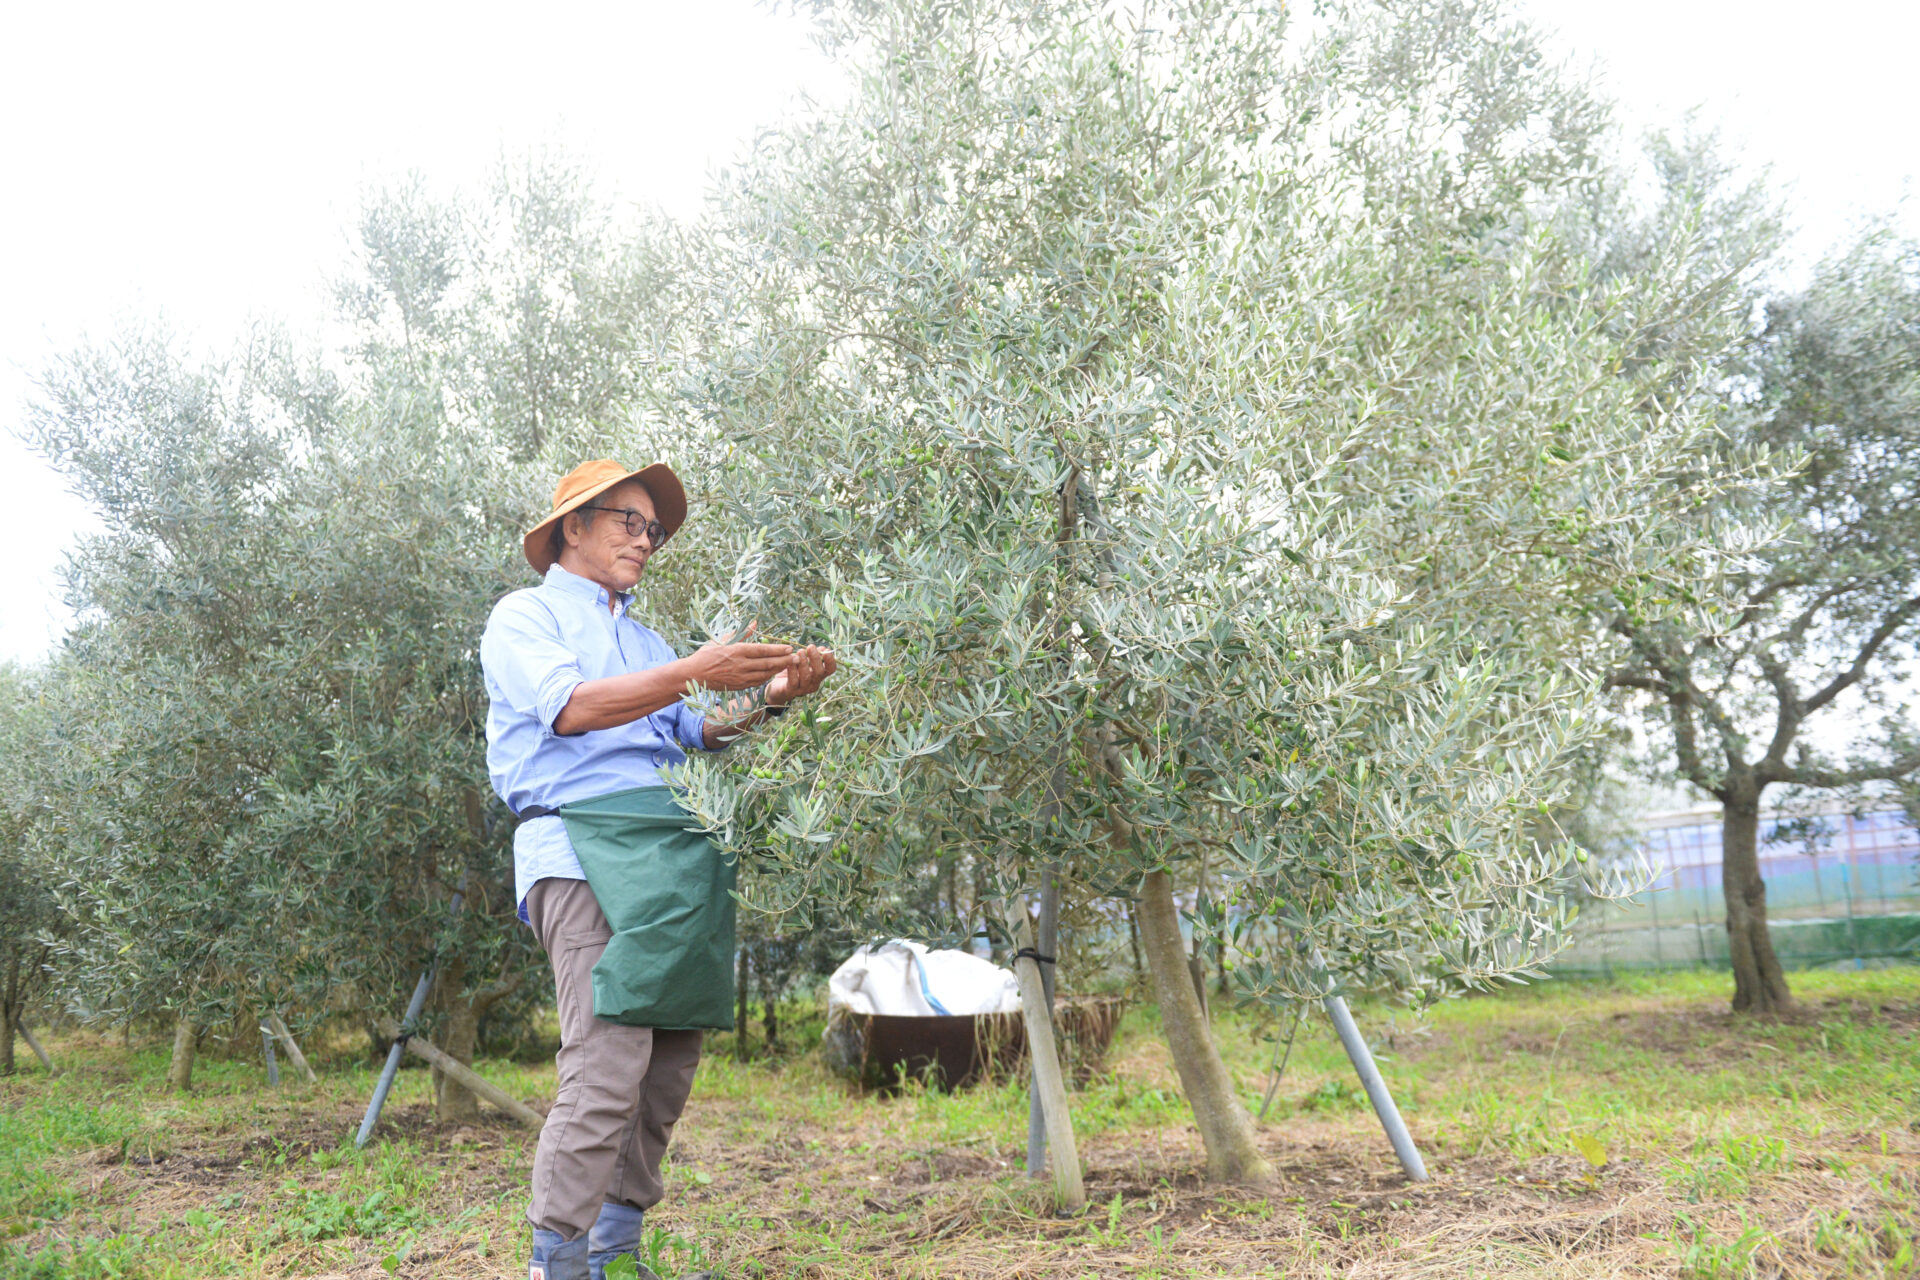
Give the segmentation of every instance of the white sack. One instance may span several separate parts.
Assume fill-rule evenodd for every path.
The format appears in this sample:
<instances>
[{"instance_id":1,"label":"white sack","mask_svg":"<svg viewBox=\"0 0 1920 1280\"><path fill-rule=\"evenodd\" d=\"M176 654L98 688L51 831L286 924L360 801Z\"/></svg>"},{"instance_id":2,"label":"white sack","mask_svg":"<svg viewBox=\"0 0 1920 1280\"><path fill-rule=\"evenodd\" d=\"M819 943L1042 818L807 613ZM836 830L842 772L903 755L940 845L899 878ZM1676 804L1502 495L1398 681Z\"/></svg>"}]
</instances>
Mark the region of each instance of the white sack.
<instances>
[{"instance_id":1,"label":"white sack","mask_svg":"<svg viewBox=\"0 0 1920 1280\"><path fill-rule=\"evenodd\" d=\"M876 948L861 947L834 972L829 981L828 1010L830 1023L839 1012L909 1016L966 1015L1019 1012L1021 1002L1013 973L959 949L931 951L919 943L896 939Z\"/></svg>"}]
</instances>

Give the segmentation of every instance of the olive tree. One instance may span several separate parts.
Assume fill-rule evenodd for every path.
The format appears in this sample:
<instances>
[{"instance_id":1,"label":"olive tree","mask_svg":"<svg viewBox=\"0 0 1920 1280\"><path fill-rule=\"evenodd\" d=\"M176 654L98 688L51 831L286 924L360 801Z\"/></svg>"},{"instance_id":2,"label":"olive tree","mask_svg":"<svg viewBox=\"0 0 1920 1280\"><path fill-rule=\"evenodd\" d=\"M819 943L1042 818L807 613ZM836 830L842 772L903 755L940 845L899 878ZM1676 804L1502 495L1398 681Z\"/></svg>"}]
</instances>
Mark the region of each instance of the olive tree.
<instances>
[{"instance_id":1,"label":"olive tree","mask_svg":"<svg viewBox=\"0 0 1920 1280\"><path fill-rule=\"evenodd\" d=\"M234 862L230 838L255 807L277 751L280 708L253 660L263 602L252 593L249 566L263 551L264 515L296 442L293 430L273 411L272 387L286 350L268 336L223 363L192 370L176 358L165 336L146 332L77 353L47 373L32 422L33 439L96 510L103 528L70 548L65 569L81 622L57 655L51 721L61 727L43 746L61 813L45 833L72 922L69 1003L83 1016L106 1018L166 1014L177 1025L170 1084L187 1088L200 1028L235 1009L233 996L260 967L241 890L251 868Z\"/></svg>"},{"instance_id":2,"label":"olive tree","mask_svg":"<svg viewBox=\"0 0 1920 1280\"><path fill-rule=\"evenodd\" d=\"M1241 991L1254 999L1305 999L1348 984L1427 992L1527 975L1561 944L1566 847L1536 840L1527 818L1559 798L1567 760L1598 732L1603 655L1584 602L1603 587L1645 598L1696 577L1709 545L1678 515L1713 497L1719 477L1676 466L1711 428L1694 387L1739 303L1676 230L1646 272L1599 279L1566 211L1611 180L1597 149L1606 113L1492 5L1462 2L1336 8L1319 38L1295 48L1278 5L1201 2L1128 9L979 2L932 7L875 0L825 10L822 29L858 77L851 99L770 133L724 188L689 251L688 292L705 311L675 362L677 404L710 426L698 473L729 520L737 571L705 604L713 629L757 617L768 634L835 645L848 678L754 745L747 769L700 761L689 773L694 806L755 869L748 893L773 911L873 903L934 856L962 856L1015 898L1051 868L1075 895L1134 899L1163 1025L1216 1178L1260 1178L1269 1169L1189 980L1179 889L1206 882L1211 908L1188 919L1234 938ZM1646 354L1647 325L1676 310L1702 315L1700 342Z\"/></svg>"},{"instance_id":3,"label":"olive tree","mask_svg":"<svg viewBox=\"0 0 1920 1280\"><path fill-rule=\"evenodd\" d=\"M27 1011L46 989L55 946L65 928L56 897L53 870L42 858L35 837L38 826L52 818L55 801L45 787L43 754L50 735L43 690L47 673L7 664L0 664L0 1076L14 1073L16 1028L24 1031Z\"/></svg>"},{"instance_id":4,"label":"olive tree","mask_svg":"<svg viewBox=\"0 0 1920 1280\"><path fill-rule=\"evenodd\" d=\"M183 1063L196 1021L246 1008L287 1010L293 1020L397 1011L422 967L438 956L436 1034L455 1057L470 1061L483 1019L537 1000L544 983L527 980L536 956L509 892L509 826L486 785L478 635L496 598L528 580L517 539L554 476L586 454L608 451L607 425L641 358L647 256L631 230L618 234L569 168L508 169L484 200L437 200L415 183L373 196L360 222L361 259L338 287L348 344L324 359L267 334L229 361L196 366L161 338L132 338L72 356L47 374L34 439L101 513L105 532L76 548L70 571L83 622L59 659L71 671L65 782L76 816L59 841L87 988L73 997L84 1012L178 1010ZM475 1106L464 1088L439 1080L440 1112L455 1118Z\"/></svg>"},{"instance_id":5,"label":"olive tree","mask_svg":"<svg viewBox=\"0 0 1920 1280\"><path fill-rule=\"evenodd\" d=\"M1722 803L1722 873L1736 1010L1768 1015L1789 1007L1791 994L1768 931L1765 886L1757 860L1761 800L1772 787L1853 792L1920 776L1920 732L1910 679L1920 633L1920 246L1877 229L1818 268L1806 289L1771 299L1739 396L1734 443L1773 450L1798 463L1785 485L1765 495L1765 515L1784 526L1778 539L1724 566L1722 589L1685 614L1649 617L1628 605L1609 620L1631 648L1612 683L1648 694L1672 769Z\"/></svg>"}]
</instances>

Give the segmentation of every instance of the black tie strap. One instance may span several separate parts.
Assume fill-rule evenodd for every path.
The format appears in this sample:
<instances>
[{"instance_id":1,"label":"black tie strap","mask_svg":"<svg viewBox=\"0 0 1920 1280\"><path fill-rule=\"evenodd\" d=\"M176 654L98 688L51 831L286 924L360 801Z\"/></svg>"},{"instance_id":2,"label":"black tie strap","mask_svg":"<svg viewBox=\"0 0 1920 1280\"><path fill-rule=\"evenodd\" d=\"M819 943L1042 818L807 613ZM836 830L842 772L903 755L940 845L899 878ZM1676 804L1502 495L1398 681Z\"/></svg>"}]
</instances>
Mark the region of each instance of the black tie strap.
<instances>
[{"instance_id":1,"label":"black tie strap","mask_svg":"<svg viewBox=\"0 0 1920 1280\"><path fill-rule=\"evenodd\" d=\"M1034 947L1022 947L1013 953L1012 959L1016 961L1023 958L1031 959L1039 963L1052 965L1056 963L1056 957L1039 953Z\"/></svg>"},{"instance_id":2,"label":"black tie strap","mask_svg":"<svg viewBox=\"0 0 1920 1280\"><path fill-rule=\"evenodd\" d=\"M516 826L540 817L559 816L560 808L532 805L516 814L515 819Z\"/></svg>"}]
</instances>

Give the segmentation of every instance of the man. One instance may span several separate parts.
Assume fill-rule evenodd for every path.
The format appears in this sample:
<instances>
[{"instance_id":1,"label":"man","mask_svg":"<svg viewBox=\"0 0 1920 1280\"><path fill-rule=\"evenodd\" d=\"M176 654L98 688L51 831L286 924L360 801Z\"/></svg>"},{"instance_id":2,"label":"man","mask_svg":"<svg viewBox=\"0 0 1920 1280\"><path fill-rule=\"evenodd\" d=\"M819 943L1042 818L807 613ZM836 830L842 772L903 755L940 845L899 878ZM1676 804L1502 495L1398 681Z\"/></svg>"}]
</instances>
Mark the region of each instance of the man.
<instances>
[{"instance_id":1,"label":"man","mask_svg":"<svg viewBox=\"0 0 1920 1280\"><path fill-rule=\"evenodd\" d=\"M679 659L658 635L626 615L634 585L686 516L686 493L664 463L634 471L605 459L583 464L559 481L551 514L526 534L523 551L543 583L503 597L489 619L480 650L490 703L487 727L489 772L495 789L517 816L514 855L519 918L531 925L553 964L561 1034L558 1093L537 1145L528 1218L535 1232L530 1280L601 1280L609 1260L638 1253L643 1212L661 1199L660 1160L690 1090L705 1027L731 1025L709 996L716 983L725 1004L732 947L731 867L675 806L664 776L693 750L715 751L818 687L837 667L830 650L748 642L711 644ZM732 700L710 717L681 700L691 686L758 694Z\"/></svg>"}]
</instances>

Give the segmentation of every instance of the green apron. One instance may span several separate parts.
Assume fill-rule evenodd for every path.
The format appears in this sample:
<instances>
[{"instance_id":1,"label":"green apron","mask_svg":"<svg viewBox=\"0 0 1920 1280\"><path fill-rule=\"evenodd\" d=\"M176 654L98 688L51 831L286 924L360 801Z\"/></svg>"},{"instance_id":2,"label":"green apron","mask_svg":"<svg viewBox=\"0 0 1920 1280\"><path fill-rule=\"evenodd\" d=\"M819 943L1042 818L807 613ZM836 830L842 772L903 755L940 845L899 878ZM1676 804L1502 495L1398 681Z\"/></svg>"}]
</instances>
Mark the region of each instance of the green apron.
<instances>
[{"instance_id":1,"label":"green apron","mask_svg":"<svg viewBox=\"0 0 1920 1280\"><path fill-rule=\"evenodd\" d=\"M624 1025L671 1029L733 1029L732 991L735 936L735 867L691 821L666 785L634 788L560 807L560 814L587 881L614 933L592 973L595 1015Z\"/></svg>"}]
</instances>

